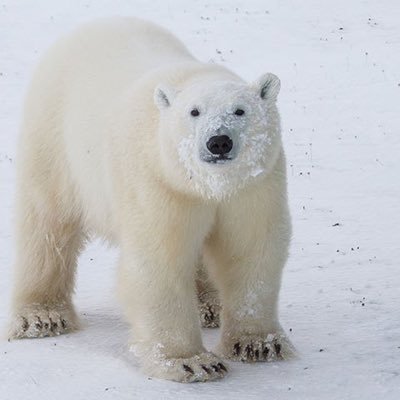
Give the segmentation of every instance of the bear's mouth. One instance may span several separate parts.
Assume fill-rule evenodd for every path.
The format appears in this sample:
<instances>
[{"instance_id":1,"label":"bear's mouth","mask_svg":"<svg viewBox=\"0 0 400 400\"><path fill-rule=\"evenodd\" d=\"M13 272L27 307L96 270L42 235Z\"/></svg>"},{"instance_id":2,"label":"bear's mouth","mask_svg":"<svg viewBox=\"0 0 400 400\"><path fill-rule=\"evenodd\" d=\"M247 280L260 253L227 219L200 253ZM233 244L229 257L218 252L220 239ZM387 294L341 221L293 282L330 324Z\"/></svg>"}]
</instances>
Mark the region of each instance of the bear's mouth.
<instances>
[{"instance_id":1,"label":"bear's mouth","mask_svg":"<svg viewBox=\"0 0 400 400\"><path fill-rule=\"evenodd\" d=\"M224 163L233 159L233 157L226 155L220 154L222 155L208 155L208 156L203 158L203 161L208 162L206 163L220 164Z\"/></svg>"}]
</instances>

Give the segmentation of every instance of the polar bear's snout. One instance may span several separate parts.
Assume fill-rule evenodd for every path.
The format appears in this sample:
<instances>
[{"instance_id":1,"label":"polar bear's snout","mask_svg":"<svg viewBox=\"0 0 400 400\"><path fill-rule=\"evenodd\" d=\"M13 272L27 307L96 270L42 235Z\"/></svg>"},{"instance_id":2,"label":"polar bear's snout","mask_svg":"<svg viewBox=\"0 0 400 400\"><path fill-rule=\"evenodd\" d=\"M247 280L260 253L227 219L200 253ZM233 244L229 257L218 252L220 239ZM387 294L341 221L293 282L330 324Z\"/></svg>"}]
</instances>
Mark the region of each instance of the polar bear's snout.
<instances>
[{"instance_id":1,"label":"polar bear's snout","mask_svg":"<svg viewBox=\"0 0 400 400\"><path fill-rule=\"evenodd\" d=\"M206 136L203 143L201 152L200 157L203 161L211 163L223 162L232 160L236 158L238 145L238 136L235 131L224 126L222 126L217 129Z\"/></svg>"},{"instance_id":2,"label":"polar bear's snout","mask_svg":"<svg viewBox=\"0 0 400 400\"><path fill-rule=\"evenodd\" d=\"M232 139L227 135L215 135L217 136L213 136L207 141L206 145L208 149L212 154L217 155L221 157L224 157L228 155L232 149L233 145Z\"/></svg>"}]
</instances>

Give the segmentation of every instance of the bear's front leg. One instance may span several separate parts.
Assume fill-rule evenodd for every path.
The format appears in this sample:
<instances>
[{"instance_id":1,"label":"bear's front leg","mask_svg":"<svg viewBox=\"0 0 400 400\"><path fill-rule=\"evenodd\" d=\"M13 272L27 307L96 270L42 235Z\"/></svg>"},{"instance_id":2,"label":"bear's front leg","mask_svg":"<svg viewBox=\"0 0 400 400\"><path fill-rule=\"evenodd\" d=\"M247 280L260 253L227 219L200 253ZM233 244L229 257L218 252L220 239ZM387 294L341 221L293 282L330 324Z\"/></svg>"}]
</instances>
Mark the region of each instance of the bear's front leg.
<instances>
[{"instance_id":1,"label":"bear's front leg","mask_svg":"<svg viewBox=\"0 0 400 400\"><path fill-rule=\"evenodd\" d=\"M222 338L218 349L218 353L232 360L245 362L270 361L289 358L293 353L293 348L285 336L278 319L278 299L282 270L286 260L290 235L290 224L284 196L281 201L270 197L256 188L253 192L249 191L240 198L233 199L221 206L218 212L217 223L212 234L208 239L205 250L205 259L220 292L222 303Z\"/></svg>"},{"instance_id":2,"label":"bear's front leg","mask_svg":"<svg viewBox=\"0 0 400 400\"><path fill-rule=\"evenodd\" d=\"M195 267L204 238L210 229L215 211L211 213L209 208L176 203L172 198L168 202L165 198L163 207L148 205L134 216L130 225L128 220L123 235L119 287L126 314L132 326L132 338L131 349L138 358L145 373L156 377L183 382L206 381L223 377L227 371L225 364L215 355L205 350L202 343L195 287Z\"/></svg>"},{"instance_id":3,"label":"bear's front leg","mask_svg":"<svg viewBox=\"0 0 400 400\"><path fill-rule=\"evenodd\" d=\"M62 211L54 209L50 200L41 188L34 187L31 182L31 190L38 194L35 199L41 199L41 208L32 202L32 194L20 189L19 199L17 233L17 251L12 308L13 315L9 328L9 339L36 338L58 335L74 331L78 328L79 324L72 302L74 279L78 256L84 240L84 236L80 222L73 219L69 221L60 217Z\"/></svg>"}]
</instances>

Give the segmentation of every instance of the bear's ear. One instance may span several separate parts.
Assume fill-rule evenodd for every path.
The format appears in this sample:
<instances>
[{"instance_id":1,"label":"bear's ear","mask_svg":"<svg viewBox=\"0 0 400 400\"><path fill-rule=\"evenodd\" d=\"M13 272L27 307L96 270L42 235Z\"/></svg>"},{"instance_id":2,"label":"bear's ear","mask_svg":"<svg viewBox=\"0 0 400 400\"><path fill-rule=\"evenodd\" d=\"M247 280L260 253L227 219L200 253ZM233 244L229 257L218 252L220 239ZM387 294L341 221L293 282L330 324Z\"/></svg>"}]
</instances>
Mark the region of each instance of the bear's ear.
<instances>
[{"instance_id":1,"label":"bear's ear","mask_svg":"<svg viewBox=\"0 0 400 400\"><path fill-rule=\"evenodd\" d=\"M280 90L280 82L279 78L275 75L271 73L267 73L263 75L256 81L255 86L259 94L262 99L276 101Z\"/></svg>"},{"instance_id":2,"label":"bear's ear","mask_svg":"<svg viewBox=\"0 0 400 400\"><path fill-rule=\"evenodd\" d=\"M172 101L175 96L175 91L172 89L164 85L158 85L155 90L154 95L154 99L155 103L160 110L164 109L170 106Z\"/></svg>"}]
</instances>

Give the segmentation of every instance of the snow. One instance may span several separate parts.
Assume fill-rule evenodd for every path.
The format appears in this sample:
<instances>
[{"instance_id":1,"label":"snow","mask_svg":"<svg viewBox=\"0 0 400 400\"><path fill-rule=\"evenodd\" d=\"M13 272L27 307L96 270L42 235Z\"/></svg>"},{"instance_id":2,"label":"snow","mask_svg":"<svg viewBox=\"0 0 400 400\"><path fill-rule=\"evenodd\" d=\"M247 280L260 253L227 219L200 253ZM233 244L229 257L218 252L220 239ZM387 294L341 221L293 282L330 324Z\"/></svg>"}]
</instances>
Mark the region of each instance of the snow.
<instances>
[{"instance_id":1,"label":"snow","mask_svg":"<svg viewBox=\"0 0 400 400\"><path fill-rule=\"evenodd\" d=\"M188 385L146 378L137 368L128 349L128 329L114 295L116 250L95 241L80 258L76 302L84 327L79 333L54 338L9 342L0 340L0 396L1 400L38 399L279 399L397 399L400 395L400 356L399 265L400 187L399 183L400 127L400 8L397 1L304 1L222 0L218 1L100 0L95 1L1 0L0 9L0 326L5 329L8 316L12 267L15 246L13 238L13 199L17 134L24 92L32 70L44 50L59 36L83 21L114 14L141 16L166 26L179 36L200 59L221 62L251 82L267 70L276 73L283 82L279 100L287 156L290 203L294 226L291 254L283 279L280 305L282 323L301 356L293 362L250 365L231 363L230 375L222 381ZM217 343L219 330L204 330L206 347L211 348Z\"/></svg>"}]
</instances>

